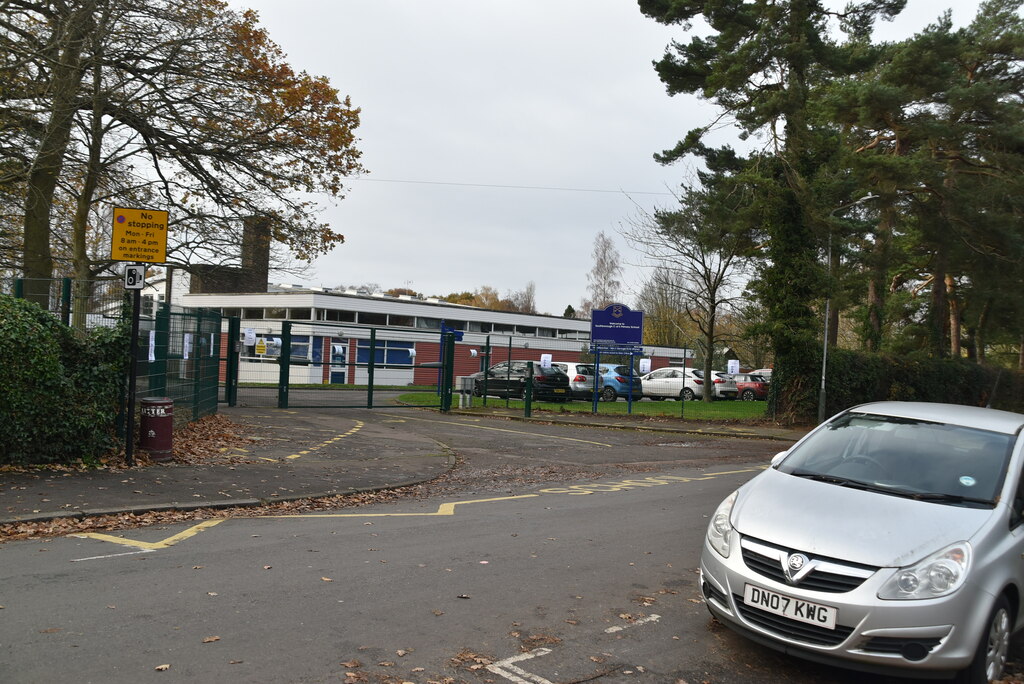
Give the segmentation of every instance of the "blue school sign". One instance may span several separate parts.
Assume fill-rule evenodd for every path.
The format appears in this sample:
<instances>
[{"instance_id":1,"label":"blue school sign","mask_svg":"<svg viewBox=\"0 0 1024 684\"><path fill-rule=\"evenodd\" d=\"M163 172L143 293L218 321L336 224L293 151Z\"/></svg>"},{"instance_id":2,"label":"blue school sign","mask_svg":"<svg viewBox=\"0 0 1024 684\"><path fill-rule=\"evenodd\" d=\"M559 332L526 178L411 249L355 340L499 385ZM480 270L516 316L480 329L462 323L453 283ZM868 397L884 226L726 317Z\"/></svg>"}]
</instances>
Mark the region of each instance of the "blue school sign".
<instances>
[{"instance_id":1,"label":"blue school sign","mask_svg":"<svg viewBox=\"0 0 1024 684\"><path fill-rule=\"evenodd\" d=\"M591 320L591 345L610 346L641 346L643 336L643 311L631 311L627 306L620 304L612 304L602 310L593 310Z\"/></svg>"}]
</instances>

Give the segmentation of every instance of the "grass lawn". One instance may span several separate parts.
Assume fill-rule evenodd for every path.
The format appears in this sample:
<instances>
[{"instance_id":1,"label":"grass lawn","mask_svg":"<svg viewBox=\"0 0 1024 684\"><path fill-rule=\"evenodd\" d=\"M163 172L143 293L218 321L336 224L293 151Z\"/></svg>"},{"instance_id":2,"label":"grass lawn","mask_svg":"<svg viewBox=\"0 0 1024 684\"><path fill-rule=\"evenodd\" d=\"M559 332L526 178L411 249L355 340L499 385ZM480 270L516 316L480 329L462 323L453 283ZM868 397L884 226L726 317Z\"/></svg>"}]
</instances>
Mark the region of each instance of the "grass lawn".
<instances>
[{"instance_id":1,"label":"grass lawn","mask_svg":"<svg viewBox=\"0 0 1024 684\"><path fill-rule=\"evenodd\" d=\"M681 402L673 400L659 401L645 400L632 402L632 415L673 417L700 420L751 420L765 417L766 401L751 402L722 400L709 403L698 401ZM533 401L532 409L556 412L591 413L594 405L590 401L575 400L564 403ZM412 405L437 405L438 398L431 393L407 393L398 397L398 401ZM598 415L627 415L629 403L621 399L614 402L598 402ZM508 400L490 397L486 400L489 407L524 410L525 404L522 400L512 399ZM483 398L472 397L472 408L483 408ZM456 398L452 406L458 406Z\"/></svg>"}]
</instances>

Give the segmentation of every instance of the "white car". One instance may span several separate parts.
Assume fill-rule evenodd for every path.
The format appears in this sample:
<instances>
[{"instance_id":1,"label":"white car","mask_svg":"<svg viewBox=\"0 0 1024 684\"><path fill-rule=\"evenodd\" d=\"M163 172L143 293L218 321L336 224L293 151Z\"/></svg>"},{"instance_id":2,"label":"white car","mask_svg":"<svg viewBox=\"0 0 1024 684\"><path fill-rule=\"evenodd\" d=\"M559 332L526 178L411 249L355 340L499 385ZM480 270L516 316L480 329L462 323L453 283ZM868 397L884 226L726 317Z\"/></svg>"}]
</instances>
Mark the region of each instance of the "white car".
<instances>
[{"instance_id":1,"label":"white car","mask_svg":"<svg viewBox=\"0 0 1024 684\"><path fill-rule=\"evenodd\" d=\"M641 377L641 384L643 396L656 400L662 400L669 398L688 400L703 396L703 381L694 375L695 369L676 367L668 367L653 371Z\"/></svg>"},{"instance_id":2,"label":"white car","mask_svg":"<svg viewBox=\"0 0 1024 684\"><path fill-rule=\"evenodd\" d=\"M759 643L809 660L877 673L920 678L955 677L960 683L981 684L1001 679L1012 634L1024 627L1024 415L970 406L915 402L883 402L854 407L830 419L773 459L771 466L731 494L712 515L701 556L700 582L708 609L727 626Z\"/></svg>"}]
</instances>

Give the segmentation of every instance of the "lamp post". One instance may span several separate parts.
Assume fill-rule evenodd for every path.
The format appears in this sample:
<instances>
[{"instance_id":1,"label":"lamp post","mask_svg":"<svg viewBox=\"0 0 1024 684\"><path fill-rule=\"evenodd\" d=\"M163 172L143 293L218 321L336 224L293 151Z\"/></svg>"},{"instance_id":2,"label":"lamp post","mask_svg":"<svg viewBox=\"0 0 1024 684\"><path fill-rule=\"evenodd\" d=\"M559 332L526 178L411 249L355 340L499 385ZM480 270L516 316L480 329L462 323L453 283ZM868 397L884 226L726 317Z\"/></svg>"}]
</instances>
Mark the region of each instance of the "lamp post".
<instances>
[{"instance_id":1,"label":"lamp post","mask_svg":"<svg viewBox=\"0 0 1024 684\"><path fill-rule=\"evenodd\" d=\"M818 424L824 422L826 405L826 385L827 353L829 342L829 322L831 295L831 281L829 282L825 304L823 334L823 349L818 406ZM878 197L872 193L852 202L835 208L829 214L830 221L838 211L849 208L863 202ZM830 225L828 229L827 252L827 273L830 281L832 268L832 231Z\"/></svg>"}]
</instances>

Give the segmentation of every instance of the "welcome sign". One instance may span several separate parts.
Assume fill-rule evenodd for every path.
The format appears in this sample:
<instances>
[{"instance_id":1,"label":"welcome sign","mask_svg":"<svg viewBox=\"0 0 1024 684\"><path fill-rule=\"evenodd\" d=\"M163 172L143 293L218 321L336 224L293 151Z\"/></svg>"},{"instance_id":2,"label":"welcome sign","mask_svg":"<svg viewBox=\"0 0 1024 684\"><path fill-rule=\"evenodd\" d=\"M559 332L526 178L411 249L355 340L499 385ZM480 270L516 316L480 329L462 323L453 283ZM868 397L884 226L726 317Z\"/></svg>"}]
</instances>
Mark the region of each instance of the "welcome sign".
<instances>
[{"instance_id":1,"label":"welcome sign","mask_svg":"<svg viewBox=\"0 0 1024 684\"><path fill-rule=\"evenodd\" d=\"M602 344L638 346L642 344L644 315L642 311L633 311L628 307L622 304L612 304L602 310L593 310L591 318L591 344Z\"/></svg>"}]
</instances>

